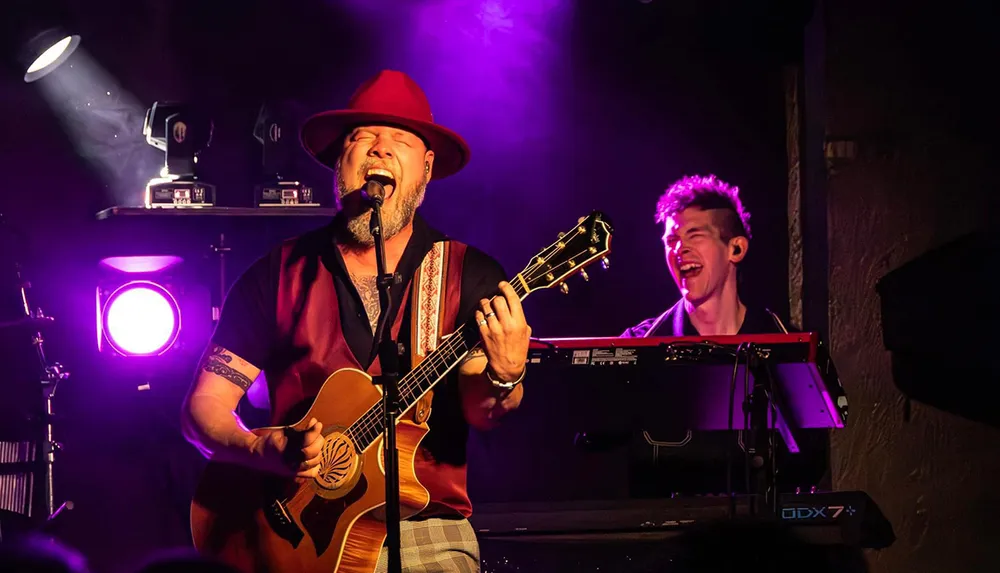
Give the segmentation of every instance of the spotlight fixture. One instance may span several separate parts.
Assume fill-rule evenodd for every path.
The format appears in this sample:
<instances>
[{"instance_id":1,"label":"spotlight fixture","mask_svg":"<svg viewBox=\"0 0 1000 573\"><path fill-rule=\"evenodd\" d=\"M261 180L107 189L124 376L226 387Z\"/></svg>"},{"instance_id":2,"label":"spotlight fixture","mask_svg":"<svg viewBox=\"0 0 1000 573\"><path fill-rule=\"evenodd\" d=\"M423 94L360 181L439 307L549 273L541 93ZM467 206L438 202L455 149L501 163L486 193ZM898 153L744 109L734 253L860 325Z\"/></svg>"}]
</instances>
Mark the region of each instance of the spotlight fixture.
<instances>
[{"instance_id":1,"label":"spotlight fixture","mask_svg":"<svg viewBox=\"0 0 1000 573\"><path fill-rule=\"evenodd\" d=\"M215 204L216 186L200 180L196 171L199 154L210 144L214 123L203 111L186 104L163 102L156 102L147 111L144 123L143 134L150 145L165 152L165 163L159 177L152 179L146 186L144 204L146 208L163 208L210 207Z\"/></svg>"},{"instance_id":2,"label":"spotlight fixture","mask_svg":"<svg viewBox=\"0 0 1000 573\"><path fill-rule=\"evenodd\" d=\"M50 74L70 59L81 43L77 21L79 14L68 0L4 0L3 5L3 16L0 20L0 50L9 55L16 61L26 83L36 82Z\"/></svg>"},{"instance_id":3,"label":"spotlight fixture","mask_svg":"<svg viewBox=\"0 0 1000 573\"><path fill-rule=\"evenodd\" d=\"M41 31L26 42L22 49L21 58L22 64L26 66L26 72L23 79L26 83L32 83L48 75L67 60L75 51L80 43L80 36L67 33L63 28L55 27Z\"/></svg>"},{"instance_id":4,"label":"spotlight fixture","mask_svg":"<svg viewBox=\"0 0 1000 573\"><path fill-rule=\"evenodd\" d=\"M254 130L254 136L263 146L262 162L264 181L255 186L255 200L258 207L320 207L318 203L314 202L313 189L299 181L287 178L291 170L297 150L295 137L290 139L285 136L288 132L294 134L296 126L290 104L286 103L272 104L264 104L260 109Z\"/></svg>"},{"instance_id":5,"label":"spotlight fixture","mask_svg":"<svg viewBox=\"0 0 1000 573\"><path fill-rule=\"evenodd\" d=\"M183 259L173 256L123 256L106 258L101 261L102 271L108 274L98 285L96 305L97 317L97 345L100 353L120 357L156 357L188 347L199 348L210 331L212 317L208 289L188 284L179 271Z\"/></svg>"},{"instance_id":6,"label":"spotlight fixture","mask_svg":"<svg viewBox=\"0 0 1000 573\"><path fill-rule=\"evenodd\" d=\"M107 295L101 306L101 322L99 326L104 334L100 342L105 342L118 354L126 356L148 356L159 355L170 349L176 341L181 327L181 314L177 301L167 289L152 281L135 280L125 283Z\"/></svg>"}]
</instances>

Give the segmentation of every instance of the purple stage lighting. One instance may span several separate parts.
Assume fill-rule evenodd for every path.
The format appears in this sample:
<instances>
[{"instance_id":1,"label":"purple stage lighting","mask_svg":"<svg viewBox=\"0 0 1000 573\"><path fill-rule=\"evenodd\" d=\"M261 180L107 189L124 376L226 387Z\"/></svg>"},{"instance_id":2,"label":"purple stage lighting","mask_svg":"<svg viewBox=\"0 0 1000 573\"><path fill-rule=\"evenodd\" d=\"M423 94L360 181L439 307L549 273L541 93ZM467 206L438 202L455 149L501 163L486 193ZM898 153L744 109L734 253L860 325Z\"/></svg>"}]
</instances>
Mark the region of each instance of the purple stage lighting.
<instances>
[{"instance_id":1,"label":"purple stage lighting","mask_svg":"<svg viewBox=\"0 0 1000 573\"><path fill-rule=\"evenodd\" d=\"M191 303L199 310L206 305L200 302L201 297L191 291L191 285L187 285L179 273L183 258L171 255L146 255L142 256L115 256L102 259L98 266L106 277L98 283L96 303L97 339L98 350L102 353L120 357L158 357L179 348L182 331L182 316L184 316L184 332L190 328Z\"/></svg>"},{"instance_id":2,"label":"purple stage lighting","mask_svg":"<svg viewBox=\"0 0 1000 573\"><path fill-rule=\"evenodd\" d=\"M110 361L107 365L122 372L143 376L140 389L149 384L150 372L174 380L173 369L190 369L203 351L212 333L215 313L211 295L212 281L205 281L206 269L179 256L171 254L116 255L99 260L96 296L96 329L98 353Z\"/></svg>"},{"instance_id":3,"label":"purple stage lighting","mask_svg":"<svg viewBox=\"0 0 1000 573\"><path fill-rule=\"evenodd\" d=\"M131 281L121 286L111 293L102 304L100 329L104 332L99 343L106 343L118 353L127 356L153 356L162 354L171 348L176 341L180 331L181 315L177 301L166 288L152 281Z\"/></svg>"}]
</instances>

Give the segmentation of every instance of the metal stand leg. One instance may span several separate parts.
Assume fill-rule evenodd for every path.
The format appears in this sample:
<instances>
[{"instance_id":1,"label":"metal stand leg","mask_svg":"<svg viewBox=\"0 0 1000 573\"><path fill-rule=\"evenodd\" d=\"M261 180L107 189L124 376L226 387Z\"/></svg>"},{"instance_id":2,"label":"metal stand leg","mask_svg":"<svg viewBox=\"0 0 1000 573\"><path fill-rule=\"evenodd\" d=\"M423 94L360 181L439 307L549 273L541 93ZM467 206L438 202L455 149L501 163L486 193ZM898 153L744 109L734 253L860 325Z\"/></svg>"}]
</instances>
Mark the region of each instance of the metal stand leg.
<instances>
[{"instance_id":1,"label":"metal stand leg","mask_svg":"<svg viewBox=\"0 0 1000 573\"><path fill-rule=\"evenodd\" d=\"M750 438L747 442L749 482L751 497L751 513L756 516L773 518L777 513L777 491L775 459L775 435L773 423L769 424L769 415L773 405L771 398L773 394L772 381L762 359L752 346L747 352L747 372L753 374L753 381L749 399Z\"/></svg>"},{"instance_id":2,"label":"metal stand leg","mask_svg":"<svg viewBox=\"0 0 1000 573\"><path fill-rule=\"evenodd\" d=\"M73 501L66 501L57 508L55 504L54 485L54 465L57 452L62 451L63 445L55 439L52 420L54 416L53 405L53 398L59 381L69 378L69 373L63 371L60 364L56 363L46 369L46 378L42 381L45 404L45 438L42 444L43 448L45 468L45 489L47 516L47 521L52 521L65 509L73 510Z\"/></svg>"}]
</instances>

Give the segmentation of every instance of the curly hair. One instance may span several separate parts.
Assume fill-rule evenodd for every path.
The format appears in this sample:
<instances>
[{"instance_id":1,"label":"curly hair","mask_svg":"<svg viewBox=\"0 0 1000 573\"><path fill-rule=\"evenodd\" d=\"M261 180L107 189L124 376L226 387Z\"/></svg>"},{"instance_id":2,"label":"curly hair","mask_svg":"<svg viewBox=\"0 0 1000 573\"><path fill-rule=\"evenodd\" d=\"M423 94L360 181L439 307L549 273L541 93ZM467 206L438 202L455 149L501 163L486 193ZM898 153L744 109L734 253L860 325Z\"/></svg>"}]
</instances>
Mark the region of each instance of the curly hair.
<instances>
[{"instance_id":1,"label":"curly hair","mask_svg":"<svg viewBox=\"0 0 1000 573\"><path fill-rule=\"evenodd\" d=\"M724 219L720 226L723 241L729 241L732 237L742 236L751 239L750 214L744 207L739 197L739 188L731 185L711 174L706 176L698 175L685 176L673 183L661 196L656 207L656 223L663 223L670 217L690 207L695 207L705 210L719 209L725 211Z\"/></svg>"}]
</instances>

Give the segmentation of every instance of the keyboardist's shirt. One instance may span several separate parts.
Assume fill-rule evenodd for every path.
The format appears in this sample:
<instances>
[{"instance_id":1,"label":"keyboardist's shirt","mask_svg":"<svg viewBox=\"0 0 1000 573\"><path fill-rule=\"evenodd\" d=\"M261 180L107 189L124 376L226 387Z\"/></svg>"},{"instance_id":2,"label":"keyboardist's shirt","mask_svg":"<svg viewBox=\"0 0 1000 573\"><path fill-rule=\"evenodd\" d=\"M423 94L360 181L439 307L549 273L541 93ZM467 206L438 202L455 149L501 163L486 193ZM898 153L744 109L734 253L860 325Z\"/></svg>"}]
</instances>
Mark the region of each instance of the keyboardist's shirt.
<instances>
[{"instance_id":1,"label":"keyboardist's shirt","mask_svg":"<svg viewBox=\"0 0 1000 573\"><path fill-rule=\"evenodd\" d=\"M627 329L620 335L621 337L638 338L658 336L696 336L700 334L693 325L683 307L683 298L663 313L647 319L634 326ZM756 308L748 306L744 321L737 334L759 334L788 332L783 323L777 315L764 308Z\"/></svg>"}]
</instances>

